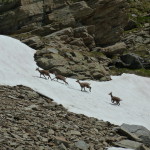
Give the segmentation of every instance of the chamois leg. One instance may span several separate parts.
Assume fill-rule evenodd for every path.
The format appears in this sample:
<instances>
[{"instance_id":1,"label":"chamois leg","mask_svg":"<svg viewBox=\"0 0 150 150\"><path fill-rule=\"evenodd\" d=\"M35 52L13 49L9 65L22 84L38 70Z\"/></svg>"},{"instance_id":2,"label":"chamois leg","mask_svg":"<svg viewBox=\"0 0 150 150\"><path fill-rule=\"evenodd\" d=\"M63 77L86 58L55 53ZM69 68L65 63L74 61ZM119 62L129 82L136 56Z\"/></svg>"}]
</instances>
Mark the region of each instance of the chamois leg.
<instances>
[{"instance_id":1,"label":"chamois leg","mask_svg":"<svg viewBox=\"0 0 150 150\"><path fill-rule=\"evenodd\" d=\"M48 79L50 78L52 80L50 76L49 74Z\"/></svg>"},{"instance_id":2,"label":"chamois leg","mask_svg":"<svg viewBox=\"0 0 150 150\"><path fill-rule=\"evenodd\" d=\"M43 73L43 75L45 78L46 79L47 79L45 75Z\"/></svg>"},{"instance_id":3,"label":"chamois leg","mask_svg":"<svg viewBox=\"0 0 150 150\"><path fill-rule=\"evenodd\" d=\"M50 79L53 80L57 77L52 78L54 79Z\"/></svg>"},{"instance_id":4,"label":"chamois leg","mask_svg":"<svg viewBox=\"0 0 150 150\"><path fill-rule=\"evenodd\" d=\"M84 91L86 91L85 88L84 86Z\"/></svg>"},{"instance_id":5,"label":"chamois leg","mask_svg":"<svg viewBox=\"0 0 150 150\"><path fill-rule=\"evenodd\" d=\"M120 104L118 101L117 103L118 107Z\"/></svg>"},{"instance_id":6,"label":"chamois leg","mask_svg":"<svg viewBox=\"0 0 150 150\"><path fill-rule=\"evenodd\" d=\"M64 81L66 85L67 83L68 85L68 82Z\"/></svg>"},{"instance_id":7,"label":"chamois leg","mask_svg":"<svg viewBox=\"0 0 150 150\"><path fill-rule=\"evenodd\" d=\"M89 91L91 92L91 87L89 87Z\"/></svg>"}]
</instances>

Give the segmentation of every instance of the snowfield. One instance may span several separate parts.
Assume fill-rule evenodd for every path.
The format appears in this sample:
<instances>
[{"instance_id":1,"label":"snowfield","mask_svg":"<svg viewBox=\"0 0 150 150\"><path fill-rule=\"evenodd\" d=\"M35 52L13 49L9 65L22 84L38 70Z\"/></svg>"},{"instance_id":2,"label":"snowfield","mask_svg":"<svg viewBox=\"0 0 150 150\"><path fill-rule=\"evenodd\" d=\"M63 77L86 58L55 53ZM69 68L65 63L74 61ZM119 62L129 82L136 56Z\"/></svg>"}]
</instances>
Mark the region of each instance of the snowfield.
<instances>
[{"instance_id":1,"label":"snowfield","mask_svg":"<svg viewBox=\"0 0 150 150\"><path fill-rule=\"evenodd\" d=\"M71 112L84 114L88 116L93 117L119 125L123 123L140 125L144 126L150 130L150 78L143 77L132 74L124 74L120 76L112 76L112 80L106 82L88 81L91 85L92 89L92 93L87 90L87 92L81 92L79 84L78 84L75 79L66 78L69 85L65 85L62 81L58 82L44 79L39 77L39 72L35 71L37 67L33 57L35 52L35 50L29 47L17 40L9 37L0 35L0 84L13 86L23 84L21 85L27 86L53 99L57 103L61 104ZM112 92L114 96L120 97L122 99L120 107L111 103L110 95L107 94ZM51 74L52 78L55 76Z\"/></svg>"}]
</instances>

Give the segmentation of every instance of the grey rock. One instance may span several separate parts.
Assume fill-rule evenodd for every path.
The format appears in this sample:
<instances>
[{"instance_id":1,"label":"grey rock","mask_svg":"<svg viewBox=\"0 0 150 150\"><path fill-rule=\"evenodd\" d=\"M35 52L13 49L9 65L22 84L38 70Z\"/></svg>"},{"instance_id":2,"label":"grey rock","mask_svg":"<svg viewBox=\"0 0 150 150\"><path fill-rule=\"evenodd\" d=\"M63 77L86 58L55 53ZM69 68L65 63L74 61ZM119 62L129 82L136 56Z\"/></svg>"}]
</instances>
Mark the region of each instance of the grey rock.
<instances>
[{"instance_id":1,"label":"grey rock","mask_svg":"<svg viewBox=\"0 0 150 150\"><path fill-rule=\"evenodd\" d=\"M113 56L117 54L123 54L123 53L127 48L125 43L124 42L121 42L117 43L113 45L103 48L101 48L101 52L102 52L107 55L109 56Z\"/></svg>"},{"instance_id":2,"label":"grey rock","mask_svg":"<svg viewBox=\"0 0 150 150\"><path fill-rule=\"evenodd\" d=\"M129 148L137 150L142 150L143 144L141 143L129 140L122 140L122 141L114 143L115 146L117 146L125 148Z\"/></svg>"},{"instance_id":3,"label":"grey rock","mask_svg":"<svg viewBox=\"0 0 150 150\"><path fill-rule=\"evenodd\" d=\"M143 68L142 60L143 62L142 58L135 54L125 54L120 57L123 62L128 65L128 68L133 69L138 69Z\"/></svg>"},{"instance_id":4,"label":"grey rock","mask_svg":"<svg viewBox=\"0 0 150 150\"><path fill-rule=\"evenodd\" d=\"M82 150L88 150L89 146L87 143L81 140L80 140L76 142L75 145L76 147Z\"/></svg>"},{"instance_id":5,"label":"grey rock","mask_svg":"<svg viewBox=\"0 0 150 150\"><path fill-rule=\"evenodd\" d=\"M142 140L143 143L149 146L150 146L150 131L146 128L142 126L137 125L133 125L123 124L122 123L121 128L126 130L132 134L135 135Z\"/></svg>"},{"instance_id":6,"label":"grey rock","mask_svg":"<svg viewBox=\"0 0 150 150\"><path fill-rule=\"evenodd\" d=\"M70 9L72 13L76 19L81 19L86 17L92 13L93 11L93 9L89 7L85 1L79 1L81 2L72 3L74 4L70 5ZM78 7L78 11L76 10Z\"/></svg>"},{"instance_id":7,"label":"grey rock","mask_svg":"<svg viewBox=\"0 0 150 150\"><path fill-rule=\"evenodd\" d=\"M43 47L44 45L44 44L41 39L37 36L35 36L30 38L29 38L22 41L24 43L33 48L38 49Z\"/></svg>"}]
</instances>

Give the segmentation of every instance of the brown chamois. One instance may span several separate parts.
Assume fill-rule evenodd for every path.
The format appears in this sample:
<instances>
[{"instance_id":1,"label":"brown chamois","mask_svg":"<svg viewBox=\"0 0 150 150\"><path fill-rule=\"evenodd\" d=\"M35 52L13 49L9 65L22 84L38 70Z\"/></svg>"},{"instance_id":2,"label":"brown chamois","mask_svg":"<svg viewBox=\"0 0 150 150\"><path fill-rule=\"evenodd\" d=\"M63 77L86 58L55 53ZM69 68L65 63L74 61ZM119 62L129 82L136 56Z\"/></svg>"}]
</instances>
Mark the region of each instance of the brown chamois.
<instances>
[{"instance_id":1,"label":"brown chamois","mask_svg":"<svg viewBox=\"0 0 150 150\"><path fill-rule=\"evenodd\" d=\"M45 78L45 80L47 75L49 80L49 77L52 81L50 74L51 73L47 70L41 70L38 68L36 68L36 71L39 71L40 75L40 79L42 74Z\"/></svg>"},{"instance_id":2,"label":"brown chamois","mask_svg":"<svg viewBox=\"0 0 150 150\"><path fill-rule=\"evenodd\" d=\"M109 93L109 94L111 97L111 101L113 104L115 101L118 106L120 105L120 101L122 101L120 98L112 95L112 92Z\"/></svg>"},{"instance_id":3,"label":"brown chamois","mask_svg":"<svg viewBox=\"0 0 150 150\"><path fill-rule=\"evenodd\" d=\"M64 82L66 83L64 84L68 84L68 82L66 82L66 77L63 76L59 74L58 75L56 71L54 72L55 78L51 79L53 80L56 79L58 80L56 81L61 80Z\"/></svg>"},{"instance_id":4,"label":"brown chamois","mask_svg":"<svg viewBox=\"0 0 150 150\"><path fill-rule=\"evenodd\" d=\"M89 90L91 93L91 87L89 83L85 82L80 82L79 80L75 81L78 82L80 84L81 90L81 92L84 87L84 92L85 90L86 92L85 87L90 89Z\"/></svg>"}]
</instances>

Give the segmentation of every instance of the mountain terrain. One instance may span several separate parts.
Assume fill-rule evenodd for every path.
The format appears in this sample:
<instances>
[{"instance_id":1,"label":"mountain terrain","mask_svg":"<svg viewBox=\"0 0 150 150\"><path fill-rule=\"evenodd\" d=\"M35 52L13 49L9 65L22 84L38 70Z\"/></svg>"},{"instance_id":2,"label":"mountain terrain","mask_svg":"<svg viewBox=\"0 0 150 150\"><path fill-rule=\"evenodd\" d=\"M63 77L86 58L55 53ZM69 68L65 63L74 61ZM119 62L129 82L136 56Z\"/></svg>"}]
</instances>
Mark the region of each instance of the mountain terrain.
<instances>
[{"instance_id":1,"label":"mountain terrain","mask_svg":"<svg viewBox=\"0 0 150 150\"><path fill-rule=\"evenodd\" d=\"M0 0L0 58L1 58L0 79L0 150L7 150L73 150L150 150L149 97L149 84L150 70L150 0L54 0ZM50 81L39 78L39 74L35 70L37 66L52 72L56 71L67 78L69 85L67 86L60 82ZM92 88L92 92L81 92L79 85L74 81L77 79L86 80L91 83ZM111 91L123 99L119 107L112 104L108 95ZM19 40L35 50L34 52L28 48L12 41L8 38L2 35L6 35ZM133 73L141 76L128 75L123 73ZM37 63L34 65L32 58Z\"/></svg>"},{"instance_id":2,"label":"mountain terrain","mask_svg":"<svg viewBox=\"0 0 150 150\"><path fill-rule=\"evenodd\" d=\"M150 74L149 70L150 66L149 38L149 22L150 18L149 13L150 7L149 0L94 0L95 1L87 0L85 1L77 0L8 0L8 1L2 0L0 7L0 34L9 35L20 40L38 51L35 55L35 60L40 67L52 71L56 71L68 77L83 79L93 79L103 81L110 80L110 74L120 74L124 72L136 73L145 76L149 76Z\"/></svg>"}]
</instances>

